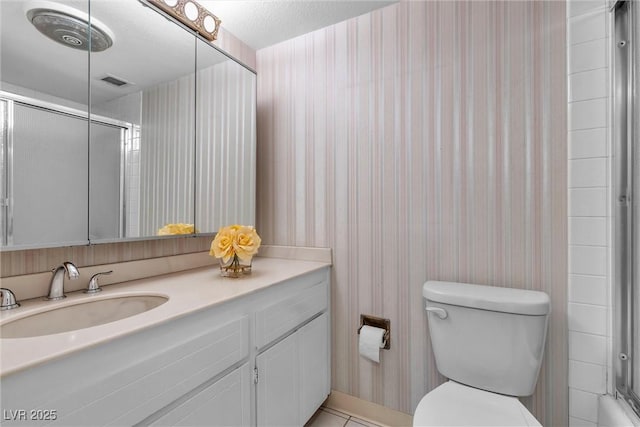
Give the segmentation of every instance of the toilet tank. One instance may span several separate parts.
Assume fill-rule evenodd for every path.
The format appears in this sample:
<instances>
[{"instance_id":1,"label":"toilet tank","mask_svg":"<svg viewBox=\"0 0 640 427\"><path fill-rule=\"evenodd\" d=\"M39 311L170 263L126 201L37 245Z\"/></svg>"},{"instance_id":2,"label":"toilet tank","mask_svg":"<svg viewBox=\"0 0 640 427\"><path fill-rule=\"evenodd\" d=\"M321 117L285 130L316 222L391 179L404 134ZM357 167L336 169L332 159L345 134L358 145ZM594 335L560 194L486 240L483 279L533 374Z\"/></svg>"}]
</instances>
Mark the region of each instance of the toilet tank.
<instances>
[{"instance_id":1,"label":"toilet tank","mask_svg":"<svg viewBox=\"0 0 640 427\"><path fill-rule=\"evenodd\" d=\"M493 392L514 396L530 396L534 391L544 352L550 304L548 295L543 292L450 282L428 281L423 287L432 346L439 372L450 379L474 387Z\"/></svg>"}]
</instances>

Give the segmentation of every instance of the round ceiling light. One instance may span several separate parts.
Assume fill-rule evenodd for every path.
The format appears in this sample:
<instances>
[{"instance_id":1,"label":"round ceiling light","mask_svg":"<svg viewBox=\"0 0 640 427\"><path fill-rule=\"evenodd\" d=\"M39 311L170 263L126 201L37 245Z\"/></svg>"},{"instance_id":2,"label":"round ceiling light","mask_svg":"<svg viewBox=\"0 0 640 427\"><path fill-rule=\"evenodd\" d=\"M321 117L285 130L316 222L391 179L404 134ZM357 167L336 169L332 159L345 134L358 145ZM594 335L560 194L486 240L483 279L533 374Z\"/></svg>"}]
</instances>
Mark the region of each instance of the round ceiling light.
<instances>
[{"instance_id":1,"label":"round ceiling light","mask_svg":"<svg viewBox=\"0 0 640 427\"><path fill-rule=\"evenodd\" d=\"M185 15L189 20L194 21L198 18L199 12L198 8L195 4L191 2L187 2L184 6L184 11Z\"/></svg>"},{"instance_id":2,"label":"round ceiling light","mask_svg":"<svg viewBox=\"0 0 640 427\"><path fill-rule=\"evenodd\" d=\"M208 15L204 18L203 23L204 28L207 32L211 33L215 30L216 26L216 24L214 18L210 15Z\"/></svg>"},{"instance_id":3,"label":"round ceiling light","mask_svg":"<svg viewBox=\"0 0 640 427\"><path fill-rule=\"evenodd\" d=\"M29 20L42 34L55 41L71 48L85 50L89 49L93 52L100 52L105 50L112 46L113 41L109 34L94 23L90 26L87 21L79 17L66 12L50 9L35 8L28 11L26 16Z\"/></svg>"}]
</instances>

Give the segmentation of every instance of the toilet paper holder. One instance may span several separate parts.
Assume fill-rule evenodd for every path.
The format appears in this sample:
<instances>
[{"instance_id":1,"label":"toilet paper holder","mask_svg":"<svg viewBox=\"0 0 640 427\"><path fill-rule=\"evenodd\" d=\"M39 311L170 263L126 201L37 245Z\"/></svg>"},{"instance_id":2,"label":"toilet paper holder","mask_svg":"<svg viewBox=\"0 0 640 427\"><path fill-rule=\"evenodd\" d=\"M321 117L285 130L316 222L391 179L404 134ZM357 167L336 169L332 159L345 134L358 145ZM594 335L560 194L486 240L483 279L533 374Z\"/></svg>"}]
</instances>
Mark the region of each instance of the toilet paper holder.
<instances>
[{"instance_id":1,"label":"toilet paper holder","mask_svg":"<svg viewBox=\"0 0 640 427\"><path fill-rule=\"evenodd\" d=\"M384 346L380 348L386 349L390 349L390 319L382 318L369 315L360 314L360 326L357 331L359 335L362 327L366 325L383 329L385 330L383 337L383 342Z\"/></svg>"}]
</instances>

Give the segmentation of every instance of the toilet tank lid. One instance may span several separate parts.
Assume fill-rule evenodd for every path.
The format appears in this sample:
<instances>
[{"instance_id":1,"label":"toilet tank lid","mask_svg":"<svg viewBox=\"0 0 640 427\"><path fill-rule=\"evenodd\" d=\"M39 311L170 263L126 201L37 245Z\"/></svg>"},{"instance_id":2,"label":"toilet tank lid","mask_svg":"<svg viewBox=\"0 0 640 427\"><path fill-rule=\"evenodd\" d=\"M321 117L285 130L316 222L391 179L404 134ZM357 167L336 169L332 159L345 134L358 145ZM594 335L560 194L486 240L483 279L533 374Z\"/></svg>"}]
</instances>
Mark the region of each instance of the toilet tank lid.
<instances>
[{"instance_id":1,"label":"toilet tank lid","mask_svg":"<svg viewBox=\"0 0 640 427\"><path fill-rule=\"evenodd\" d=\"M549 296L544 292L520 289L452 282L434 281L427 281L423 287L423 296L430 301L453 305L508 313L528 315L547 315L550 311L550 303Z\"/></svg>"}]
</instances>

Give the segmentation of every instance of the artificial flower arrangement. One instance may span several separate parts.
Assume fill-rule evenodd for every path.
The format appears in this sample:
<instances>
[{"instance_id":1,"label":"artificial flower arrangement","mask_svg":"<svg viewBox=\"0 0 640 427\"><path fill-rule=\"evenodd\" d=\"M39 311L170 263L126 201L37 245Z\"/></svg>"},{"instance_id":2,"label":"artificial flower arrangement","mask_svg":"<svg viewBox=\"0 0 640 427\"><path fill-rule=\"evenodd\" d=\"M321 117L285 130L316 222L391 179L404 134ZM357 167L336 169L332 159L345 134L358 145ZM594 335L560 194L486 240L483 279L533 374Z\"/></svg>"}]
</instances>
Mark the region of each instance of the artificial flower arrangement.
<instances>
[{"instance_id":1,"label":"artificial flower arrangement","mask_svg":"<svg viewBox=\"0 0 640 427\"><path fill-rule=\"evenodd\" d=\"M169 235L192 234L197 231L195 231L194 224L178 223L169 223L164 226L158 230L157 235L160 236Z\"/></svg>"},{"instance_id":2,"label":"artificial flower arrangement","mask_svg":"<svg viewBox=\"0 0 640 427\"><path fill-rule=\"evenodd\" d=\"M221 274L226 277L238 277L251 272L251 264L253 256L257 253L261 243L261 239L253 226L245 226L236 224L220 228L215 238L212 242L209 254L219 259Z\"/></svg>"}]
</instances>

